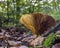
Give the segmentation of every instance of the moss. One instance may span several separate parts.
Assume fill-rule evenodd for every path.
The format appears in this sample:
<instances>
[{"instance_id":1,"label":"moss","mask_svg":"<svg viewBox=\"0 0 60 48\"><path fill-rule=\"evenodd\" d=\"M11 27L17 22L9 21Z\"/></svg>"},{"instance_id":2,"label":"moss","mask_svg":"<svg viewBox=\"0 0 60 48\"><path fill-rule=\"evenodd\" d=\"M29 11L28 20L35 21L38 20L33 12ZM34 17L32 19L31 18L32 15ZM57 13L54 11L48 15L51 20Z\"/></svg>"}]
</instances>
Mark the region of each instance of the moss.
<instances>
[{"instance_id":1,"label":"moss","mask_svg":"<svg viewBox=\"0 0 60 48\"><path fill-rule=\"evenodd\" d=\"M53 33L52 33L45 39L47 40L45 40L43 45L46 47L50 47L54 44L52 44L55 40L56 39L56 35Z\"/></svg>"}]
</instances>

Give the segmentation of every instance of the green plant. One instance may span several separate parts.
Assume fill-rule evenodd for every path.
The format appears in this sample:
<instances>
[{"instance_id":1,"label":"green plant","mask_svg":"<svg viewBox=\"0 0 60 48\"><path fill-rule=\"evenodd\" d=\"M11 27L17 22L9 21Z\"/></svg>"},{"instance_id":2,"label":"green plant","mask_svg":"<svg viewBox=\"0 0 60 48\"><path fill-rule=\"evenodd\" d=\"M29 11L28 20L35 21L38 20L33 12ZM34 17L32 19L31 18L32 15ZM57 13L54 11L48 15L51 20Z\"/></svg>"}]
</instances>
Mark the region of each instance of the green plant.
<instances>
[{"instance_id":1,"label":"green plant","mask_svg":"<svg viewBox=\"0 0 60 48\"><path fill-rule=\"evenodd\" d=\"M44 46L47 47L52 48L50 47L54 44L52 44L55 40L56 39L56 35L53 33L51 33L46 39L44 43Z\"/></svg>"}]
</instances>

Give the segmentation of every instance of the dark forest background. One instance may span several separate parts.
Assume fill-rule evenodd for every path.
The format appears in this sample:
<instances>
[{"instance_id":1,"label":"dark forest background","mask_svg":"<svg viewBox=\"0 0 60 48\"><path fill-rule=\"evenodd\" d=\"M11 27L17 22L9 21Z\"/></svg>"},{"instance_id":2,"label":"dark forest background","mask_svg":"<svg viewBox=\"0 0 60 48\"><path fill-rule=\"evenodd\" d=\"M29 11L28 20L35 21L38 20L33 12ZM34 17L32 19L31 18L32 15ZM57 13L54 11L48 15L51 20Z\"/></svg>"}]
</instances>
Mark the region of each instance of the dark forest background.
<instances>
[{"instance_id":1,"label":"dark forest background","mask_svg":"<svg viewBox=\"0 0 60 48\"><path fill-rule=\"evenodd\" d=\"M17 26L15 25L19 26L23 26L19 21L19 20L21 16L21 15L29 13L37 12L41 12L41 13L50 15L56 20L60 20L60 0L0 0L0 27L4 27L8 26L6 27Z\"/></svg>"}]
</instances>

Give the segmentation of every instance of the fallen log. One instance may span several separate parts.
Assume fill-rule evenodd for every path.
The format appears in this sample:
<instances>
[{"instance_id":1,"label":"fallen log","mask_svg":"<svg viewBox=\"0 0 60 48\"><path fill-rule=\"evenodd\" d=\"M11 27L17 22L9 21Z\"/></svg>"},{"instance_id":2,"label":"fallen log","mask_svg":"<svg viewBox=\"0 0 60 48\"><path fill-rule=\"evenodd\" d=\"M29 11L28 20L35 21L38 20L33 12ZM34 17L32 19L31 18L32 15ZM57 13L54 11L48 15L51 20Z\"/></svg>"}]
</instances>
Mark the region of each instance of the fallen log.
<instances>
[{"instance_id":1,"label":"fallen log","mask_svg":"<svg viewBox=\"0 0 60 48\"><path fill-rule=\"evenodd\" d=\"M60 22L58 23L57 23L55 27L51 28L50 30L46 32L41 35L43 37L47 37L49 34L54 33L56 33L59 29L60 31Z\"/></svg>"}]
</instances>

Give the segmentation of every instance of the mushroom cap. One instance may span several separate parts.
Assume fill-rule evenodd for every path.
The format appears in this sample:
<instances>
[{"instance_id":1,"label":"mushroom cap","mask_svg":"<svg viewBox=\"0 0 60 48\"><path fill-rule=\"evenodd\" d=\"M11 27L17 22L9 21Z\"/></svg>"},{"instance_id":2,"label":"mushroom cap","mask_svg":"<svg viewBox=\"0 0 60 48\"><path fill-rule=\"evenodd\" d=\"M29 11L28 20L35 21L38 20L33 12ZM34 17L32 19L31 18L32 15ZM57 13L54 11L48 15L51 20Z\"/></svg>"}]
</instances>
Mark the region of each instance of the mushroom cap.
<instances>
[{"instance_id":1,"label":"mushroom cap","mask_svg":"<svg viewBox=\"0 0 60 48\"><path fill-rule=\"evenodd\" d=\"M23 24L35 34L38 35L43 34L43 32L47 30L49 28L55 25L57 23L55 21L51 16L42 14L40 13L31 13L33 14L28 14L22 15L21 19L20 17L20 22Z\"/></svg>"}]
</instances>

